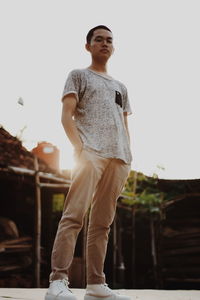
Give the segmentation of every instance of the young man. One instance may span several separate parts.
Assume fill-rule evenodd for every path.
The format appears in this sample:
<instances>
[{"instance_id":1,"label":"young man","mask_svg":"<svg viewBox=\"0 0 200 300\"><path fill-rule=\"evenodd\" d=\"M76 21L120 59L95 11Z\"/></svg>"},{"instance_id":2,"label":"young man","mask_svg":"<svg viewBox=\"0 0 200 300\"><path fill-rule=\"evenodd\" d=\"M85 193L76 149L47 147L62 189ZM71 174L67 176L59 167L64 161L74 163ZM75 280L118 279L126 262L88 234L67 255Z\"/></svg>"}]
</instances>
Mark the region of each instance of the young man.
<instances>
[{"instance_id":1,"label":"young man","mask_svg":"<svg viewBox=\"0 0 200 300\"><path fill-rule=\"evenodd\" d=\"M90 52L92 60L91 65L85 69L74 70L69 74L65 86L62 99L63 103L62 122L64 129L70 141L74 147L76 164L72 174L72 183L65 202L62 217L60 221L52 252L52 272L50 276L50 286L44 300L75 300L76 298L68 288L68 271L72 261L77 237L83 225L83 219L91 204L86 250L86 263L87 283L85 300L99 300L103 298L121 300L130 300L127 296L119 295L107 287L103 270L109 231L115 215L116 203L128 176L132 159L130 148L127 115L131 113L126 87L120 82L109 76L107 72L107 61L114 52L112 31L104 25L99 25L88 32L86 40L86 50Z\"/></svg>"}]
</instances>

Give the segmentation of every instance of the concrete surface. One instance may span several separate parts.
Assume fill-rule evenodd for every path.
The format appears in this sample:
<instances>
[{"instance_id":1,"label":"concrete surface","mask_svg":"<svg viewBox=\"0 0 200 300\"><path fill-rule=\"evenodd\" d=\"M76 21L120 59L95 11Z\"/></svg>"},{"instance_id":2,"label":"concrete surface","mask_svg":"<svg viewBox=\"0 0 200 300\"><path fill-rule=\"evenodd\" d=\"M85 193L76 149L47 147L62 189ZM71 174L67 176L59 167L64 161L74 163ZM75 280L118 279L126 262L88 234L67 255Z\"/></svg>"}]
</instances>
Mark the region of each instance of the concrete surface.
<instances>
[{"instance_id":1,"label":"concrete surface","mask_svg":"<svg viewBox=\"0 0 200 300\"><path fill-rule=\"evenodd\" d=\"M200 290L145 290L118 290L119 293L131 296L133 300L200 300ZM43 300L47 289L25 289L5 288L0 288L0 300ZM82 300L85 292L84 289L72 289L73 293L77 296L78 300Z\"/></svg>"}]
</instances>

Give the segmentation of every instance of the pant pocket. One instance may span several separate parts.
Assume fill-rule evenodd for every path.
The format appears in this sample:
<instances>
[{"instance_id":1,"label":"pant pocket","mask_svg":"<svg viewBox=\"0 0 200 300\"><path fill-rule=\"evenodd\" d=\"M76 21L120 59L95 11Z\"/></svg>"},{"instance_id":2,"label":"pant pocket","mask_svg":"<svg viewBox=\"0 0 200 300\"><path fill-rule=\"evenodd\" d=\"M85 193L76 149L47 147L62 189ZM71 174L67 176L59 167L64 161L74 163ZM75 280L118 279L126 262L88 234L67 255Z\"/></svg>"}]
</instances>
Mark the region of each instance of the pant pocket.
<instances>
[{"instance_id":1,"label":"pant pocket","mask_svg":"<svg viewBox=\"0 0 200 300\"><path fill-rule=\"evenodd\" d=\"M82 146L82 149L80 151L74 150L73 156L75 161L78 161L82 153L84 148Z\"/></svg>"}]
</instances>

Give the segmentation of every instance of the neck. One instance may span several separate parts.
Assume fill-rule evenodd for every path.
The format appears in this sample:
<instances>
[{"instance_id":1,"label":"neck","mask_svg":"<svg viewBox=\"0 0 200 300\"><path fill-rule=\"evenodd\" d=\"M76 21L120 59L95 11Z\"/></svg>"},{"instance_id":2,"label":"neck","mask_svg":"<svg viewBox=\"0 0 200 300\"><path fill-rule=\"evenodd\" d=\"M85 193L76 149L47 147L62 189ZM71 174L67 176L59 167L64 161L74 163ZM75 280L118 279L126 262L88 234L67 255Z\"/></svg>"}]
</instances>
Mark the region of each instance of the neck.
<instances>
[{"instance_id":1,"label":"neck","mask_svg":"<svg viewBox=\"0 0 200 300\"><path fill-rule=\"evenodd\" d=\"M107 74L107 62L105 62L99 61L101 62L95 61L93 60L90 66L89 67L90 69L101 73Z\"/></svg>"}]
</instances>

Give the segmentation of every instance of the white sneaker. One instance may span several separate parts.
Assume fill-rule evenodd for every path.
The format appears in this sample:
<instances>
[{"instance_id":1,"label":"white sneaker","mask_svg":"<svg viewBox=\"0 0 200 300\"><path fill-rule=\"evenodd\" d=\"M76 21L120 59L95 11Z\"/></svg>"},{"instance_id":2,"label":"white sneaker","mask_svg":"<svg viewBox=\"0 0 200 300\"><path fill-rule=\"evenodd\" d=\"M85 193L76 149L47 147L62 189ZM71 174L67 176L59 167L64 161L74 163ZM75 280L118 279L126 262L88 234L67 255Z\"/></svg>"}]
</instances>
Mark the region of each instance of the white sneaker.
<instances>
[{"instance_id":1,"label":"white sneaker","mask_svg":"<svg viewBox=\"0 0 200 300\"><path fill-rule=\"evenodd\" d=\"M86 293L84 297L84 300L98 300L104 298L106 298L106 300L132 300L132 298L128 296L117 294L119 293L115 292L109 288L107 284L106 283L104 284L95 284L87 285L86 289Z\"/></svg>"},{"instance_id":2,"label":"white sneaker","mask_svg":"<svg viewBox=\"0 0 200 300\"><path fill-rule=\"evenodd\" d=\"M55 280L51 282L49 287L45 296L45 300L77 300L77 298L73 294L69 288L69 286L68 288L69 282L65 279L61 279L63 280Z\"/></svg>"}]
</instances>

